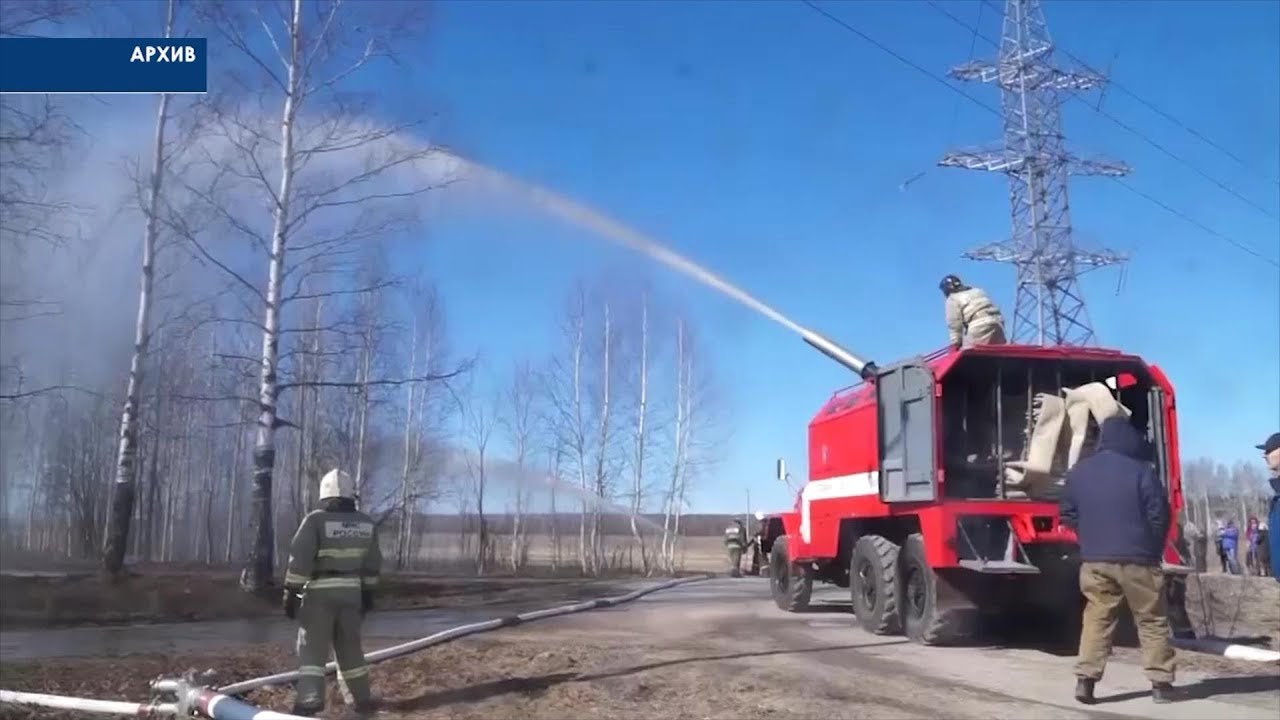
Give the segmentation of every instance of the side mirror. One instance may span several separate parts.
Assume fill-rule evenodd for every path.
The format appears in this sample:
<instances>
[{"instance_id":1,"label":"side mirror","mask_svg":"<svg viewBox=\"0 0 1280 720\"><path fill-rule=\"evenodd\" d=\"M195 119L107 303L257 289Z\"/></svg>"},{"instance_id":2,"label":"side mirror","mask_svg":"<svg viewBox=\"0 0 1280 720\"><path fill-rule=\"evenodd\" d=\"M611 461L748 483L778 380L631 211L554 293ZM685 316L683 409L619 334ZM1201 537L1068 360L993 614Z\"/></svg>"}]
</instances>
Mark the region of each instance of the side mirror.
<instances>
[{"instance_id":1,"label":"side mirror","mask_svg":"<svg viewBox=\"0 0 1280 720\"><path fill-rule=\"evenodd\" d=\"M781 457L776 462L776 479L780 481L785 481L787 477L785 462Z\"/></svg>"}]
</instances>

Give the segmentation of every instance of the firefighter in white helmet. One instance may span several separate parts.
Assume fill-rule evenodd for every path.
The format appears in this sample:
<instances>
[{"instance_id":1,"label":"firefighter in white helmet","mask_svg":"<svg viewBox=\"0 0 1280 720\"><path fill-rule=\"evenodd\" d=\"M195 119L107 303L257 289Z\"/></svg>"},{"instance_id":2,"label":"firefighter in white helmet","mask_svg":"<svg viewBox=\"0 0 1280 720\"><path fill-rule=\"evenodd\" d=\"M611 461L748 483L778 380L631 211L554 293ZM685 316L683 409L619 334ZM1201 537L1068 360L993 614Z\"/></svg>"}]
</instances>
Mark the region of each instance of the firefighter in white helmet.
<instances>
[{"instance_id":1,"label":"firefighter in white helmet","mask_svg":"<svg viewBox=\"0 0 1280 720\"><path fill-rule=\"evenodd\" d=\"M297 647L301 676L296 684L295 715L312 715L324 709L325 697L324 668L332 648L338 667L339 685L347 702L359 712L373 712L368 668L364 659L361 634L362 617L372 606L372 593L379 581L382 560L375 522L356 507L357 492L350 474L334 468L320 480L319 497L323 507L305 516L292 540L285 581L284 608L287 617L300 620Z\"/></svg>"},{"instance_id":2,"label":"firefighter in white helmet","mask_svg":"<svg viewBox=\"0 0 1280 720\"><path fill-rule=\"evenodd\" d=\"M955 349L965 346L1006 343L1003 314L983 289L966 286L956 275L946 275L939 286L945 297L945 312L950 344Z\"/></svg>"}]
</instances>

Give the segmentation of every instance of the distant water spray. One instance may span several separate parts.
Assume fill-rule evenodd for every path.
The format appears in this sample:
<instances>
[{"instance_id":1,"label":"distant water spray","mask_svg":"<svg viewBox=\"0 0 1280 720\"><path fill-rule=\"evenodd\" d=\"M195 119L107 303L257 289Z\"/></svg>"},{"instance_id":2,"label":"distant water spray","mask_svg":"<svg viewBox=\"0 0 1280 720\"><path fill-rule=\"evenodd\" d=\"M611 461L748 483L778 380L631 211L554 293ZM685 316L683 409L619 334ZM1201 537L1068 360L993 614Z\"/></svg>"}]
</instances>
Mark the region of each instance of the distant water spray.
<instances>
[{"instance_id":1,"label":"distant water spray","mask_svg":"<svg viewBox=\"0 0 1280 720\"><path fill-rule=\"evenodd\" d=\"M864 361L819 333L804 327L730 282L645 235L581 203L547 189L524 182L450 152L448 156L457 165L461 175L526 199L549 213L611 241L643 254L739 303L802 337L806 342L834 360L866 378L875 373L875 365Z\"/></svg>"},{"instance_id":2,"label":"distant water spray","mask_svg":"<svg viewBox=\"0 0 1280 720\"><path fill-rule=\"evenodd\" d=\"M633 514L631 509L611 502L592 491L560 481L548 476L536 476L541 483L547 486L554 492L564 492L575 497L596 509L615 513L626 517L633 518L640 524L658 533L664 531L661 526L640 514Z\"/></svg>"}]
</instances>

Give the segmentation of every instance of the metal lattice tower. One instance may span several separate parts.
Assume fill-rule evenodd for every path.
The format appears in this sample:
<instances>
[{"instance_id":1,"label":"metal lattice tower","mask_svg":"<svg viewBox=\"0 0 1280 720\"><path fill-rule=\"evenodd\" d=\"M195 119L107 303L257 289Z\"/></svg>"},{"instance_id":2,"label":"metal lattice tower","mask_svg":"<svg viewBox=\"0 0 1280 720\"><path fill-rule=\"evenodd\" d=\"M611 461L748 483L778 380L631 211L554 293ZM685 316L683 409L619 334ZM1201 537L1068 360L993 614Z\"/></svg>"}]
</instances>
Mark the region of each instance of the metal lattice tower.
<instances>
[{"instance_id":1,"label":"metal lattice tower","mask_svg":"<svg viewBox=\"0 0 1280 720\"><path fill-rule=\"evenodd\" d=\"M1079 276L1090 270L1125 262L1127 257L1110 251L1088 252L1074 247L1066 181L1069 174L1124 176L1130 169L1120 162L1078 159L1067 152L1062 128L1061 107L1063 94L1102 86L1106 79L1098 74L1065 72L1052 65L1053 48L1039 0L1007 0L997 63L971 62L954 68L949 74L959 79L998 83L1002 101L1003 149L992 151L948 152L938 165L1004 173L1009 179L1013 235L1007 240L964 253L967 259L1012 263L1018 276L1010 342L1031 344L1094 345L1095 336L1079 283Z\"/></svg>"}]
</instances>

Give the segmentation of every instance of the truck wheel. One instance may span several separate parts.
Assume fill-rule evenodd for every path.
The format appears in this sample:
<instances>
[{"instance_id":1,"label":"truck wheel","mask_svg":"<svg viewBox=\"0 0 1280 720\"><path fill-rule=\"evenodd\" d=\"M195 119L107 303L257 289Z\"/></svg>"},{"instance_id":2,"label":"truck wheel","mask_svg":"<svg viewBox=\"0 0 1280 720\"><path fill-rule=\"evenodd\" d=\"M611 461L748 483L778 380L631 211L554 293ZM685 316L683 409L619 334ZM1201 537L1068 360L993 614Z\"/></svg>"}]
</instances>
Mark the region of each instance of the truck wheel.
<instances>
[{"instance_id":1,"label":"truck wheel","mask_svg":"<svg viewBox=\"0 0 1280 720\"><path fill-rule=\"evenodd\" d=\"M939 578L927 562L922 535L917 533L908 536L900 554L899 590L904 634L912 641L927 645L959 644L970 640L976 632L977 609L965 606L950 610L939 607Z\"/></svg>"},{"instance_id":2,"label":"truck wheel","mask_svg":"<svg viewBox=\"0 0 1280 720\"><path fill-rule=\"evenodd\" d=\"M800 565L790 561L786 537L780 537L774 543L769 554L769 571L772 596L778 608L791 612L800 612L809 606L813 583L812 570L808 565Z\"/></svg>"},{"instance_id":3,"label":"truck wheel","mask_svg":"<svg viewBox=\"0 0 1280 720\"><path fill-rule=\"evenodd\" d=\"M880 635L899 632L900 628L897 571L899 547L882 536L868 535L858 539L852 553L850 571L850 586L853 611L860 625L867 631Z\"/></svg>"}]
</instances>

